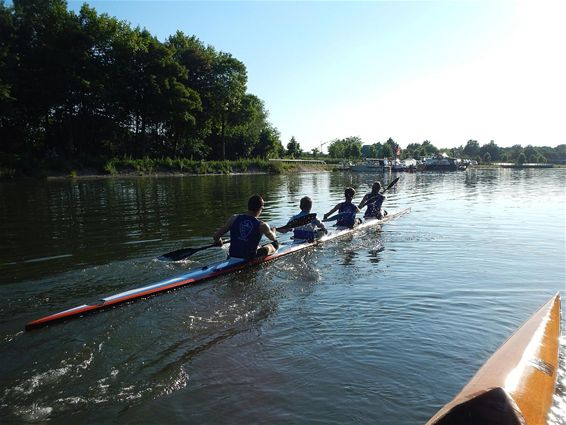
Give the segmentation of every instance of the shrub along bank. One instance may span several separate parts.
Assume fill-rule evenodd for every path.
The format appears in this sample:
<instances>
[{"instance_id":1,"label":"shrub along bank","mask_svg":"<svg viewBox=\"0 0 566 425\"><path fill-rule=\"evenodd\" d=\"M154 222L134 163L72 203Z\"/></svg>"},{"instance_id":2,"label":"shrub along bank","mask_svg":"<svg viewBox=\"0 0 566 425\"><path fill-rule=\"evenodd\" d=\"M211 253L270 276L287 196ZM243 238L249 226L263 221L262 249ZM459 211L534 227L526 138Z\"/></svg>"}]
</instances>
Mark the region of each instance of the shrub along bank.
<instances>
[{"instance_id":1,"label":"shrub along bank","mask_svg":"<svg viewBox=\"0 0 566 425\"><path fill-rule=\"evenodd\" d=\"M87 158L69 161L58 158L45 158L41 161L20 157L14 156L10 157L0 157L0 178L5 179L30 177L37 178L61 177L103 176L137 175L141 176L154 175L181 174L221 174L244 173L271 173L275 174L298 171L320 171L332 168L321 164L286 163L274 162L262 159L243 159L231 161L200 161L183 158L172 158L168 157L156 158L134 158L126 156L110 158L106 160Z\"/></svg>"}]
</instances>

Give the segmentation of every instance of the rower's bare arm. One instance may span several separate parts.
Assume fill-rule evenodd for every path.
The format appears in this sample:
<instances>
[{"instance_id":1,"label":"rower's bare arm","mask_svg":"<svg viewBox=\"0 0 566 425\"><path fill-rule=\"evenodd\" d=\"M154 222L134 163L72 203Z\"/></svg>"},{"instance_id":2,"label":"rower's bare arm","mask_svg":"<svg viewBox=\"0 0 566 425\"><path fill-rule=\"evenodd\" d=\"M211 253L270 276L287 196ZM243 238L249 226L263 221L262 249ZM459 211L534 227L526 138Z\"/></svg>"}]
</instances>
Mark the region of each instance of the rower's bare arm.
<instances>
[{"instance_id":1,"label":"rower's bare arm","mask_svg":"<svg viewBox=\"0 0 566 425\"><path fill-rule=\"evenodd\" d=\"M236 216L234 215L227 220L227 222L216 231L213 236L214 243L218 243L221 242L221 238L224 234L228 232Z\"/></svg>"},{"instance_id":2,"label":"rower's bare arm","mask_svg":"<svg viewBox=\"0 0 566 425\"><path fill-rule=\"evenodd\" d=\"M338 210L341 204L337 204L334 208L329 211L328 213L324 214L324 219L328 218L331 214Z\"/></svg>"},{"instance_id":3,"label":"rower's bare arm","mask_svg":"<svg viewBox=\"0 0 566 425\"><path fill-rule=\"evenodd\" d=\"M277 240L275 228L270 228L268 224L266 222L262 222L260 225L260 229L262 234L264 235L269 239L274 242Z\"/></svg>"},{"instance_id":4,"label":"rower's bare arm","mask_svg":"<svg viewBox=\"0 0 566 425\"><path fill-rule=\"evenodd\" d=\"M358 210L362 208L366 205L368 198L368 194L364 195L364 196L362 200L358 206Z\"/></svg>"}]
</instances>

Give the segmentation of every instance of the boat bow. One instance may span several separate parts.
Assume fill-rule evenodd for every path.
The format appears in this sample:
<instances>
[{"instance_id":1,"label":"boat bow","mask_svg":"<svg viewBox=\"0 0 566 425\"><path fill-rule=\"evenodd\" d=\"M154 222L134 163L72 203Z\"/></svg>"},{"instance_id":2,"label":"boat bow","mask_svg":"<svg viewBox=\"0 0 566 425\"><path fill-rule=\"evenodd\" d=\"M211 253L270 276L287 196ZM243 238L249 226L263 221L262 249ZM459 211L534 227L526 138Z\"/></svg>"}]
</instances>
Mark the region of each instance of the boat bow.
<instances>
[{"instance_id":1,"label":"boat bow","mask_svg":"<svg viewBox=\"0 0 566 425\"><path fill-rule=\"evenodd\" d=\"M551 405L557 376L560 332L560 297L558 293L544 305L507 340L480 369L472 379L454 399L440 410L426 425L473 424L492 425L542 425L547 423L546 418Z\"/></svg>"}]
</instances>

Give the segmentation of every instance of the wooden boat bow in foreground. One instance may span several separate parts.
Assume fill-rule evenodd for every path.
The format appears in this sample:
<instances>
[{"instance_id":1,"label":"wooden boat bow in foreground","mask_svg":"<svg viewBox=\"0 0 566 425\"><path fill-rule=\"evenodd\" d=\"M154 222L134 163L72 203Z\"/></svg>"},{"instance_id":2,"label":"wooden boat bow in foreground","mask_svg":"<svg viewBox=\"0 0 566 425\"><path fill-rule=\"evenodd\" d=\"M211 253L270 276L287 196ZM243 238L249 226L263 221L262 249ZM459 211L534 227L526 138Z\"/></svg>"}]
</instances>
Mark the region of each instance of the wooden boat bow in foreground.
<instances>
[{"instance_id":1,"label":"wooden boat bow in foreground","mask_svg":"<svg viewBox=\"0 0 566 425\"><path fill-rule=\"evenodd\" d=\"M426 425L446 425L453 424L464 425L473 424L492 425L496 424L507 425L542 425L547 423L547 416L551 405L555 387L559 358L560 319L560 297L558 293L543 306L497 350L456 397L439 411Z\"/></svg>"}]
</instances>

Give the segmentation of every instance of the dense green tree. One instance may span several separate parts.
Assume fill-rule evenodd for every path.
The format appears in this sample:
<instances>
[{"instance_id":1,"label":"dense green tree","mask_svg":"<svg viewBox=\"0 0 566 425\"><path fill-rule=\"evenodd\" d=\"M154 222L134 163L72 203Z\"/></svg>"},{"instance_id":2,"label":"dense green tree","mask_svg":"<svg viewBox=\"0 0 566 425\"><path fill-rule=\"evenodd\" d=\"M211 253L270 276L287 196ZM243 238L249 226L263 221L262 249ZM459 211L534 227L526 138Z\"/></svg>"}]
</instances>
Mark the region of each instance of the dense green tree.
<instances>
[{"instance_id":1,"label":"dense green tree","mask_svg":"<svg viewBox=\"0 0 566 425\"><path fill-rule=\"evenodd\" d=\"M230 138L227 143L230 147L232 154L231 160L237 157L249 157L255 146L259 143L262 132L267 126L267 112L262 101L257 97L250 94L245 94L242 99L239 107L233 115L233 119L232 123L233 127Z\"/></svg>"},{"instance_id":2,"label":"dense green tree","mask_svg":"<svg viewBox=\"0 0 566 425\"><path fill-rule=\"evenodd\" d=\"M299 143L295 138L293 135L287 145L287 156L289 156L292 158L298 158L302 155L302 150Z\"/></svg>"},{"instance_id":3,"label":"dense green tree","mask_svg":"<svg viewBox=\"0 0 566 425\"><path fill-rule=\"evenodd\" d=\"M226 156L226 143L231 143L238 155L247 155L261 142L265 143L261 155L269 155L264 150L268 144L275 151L279 150L278 133L271 128L264 105L257 97L246 93L247 74L244 64L230 55L204 45L196 38L177 33L162 43L144 29L136 28L105 15L98 15L93 8L83 5L77 14L68 11L64 0L15 0L12 7L7 7L0 1L0 136L11 143L4 143L0 149L6 152L25 152L37 156L61 155L71 158L86 154L101 155L127 154L136 156L151 155L181 155L197 158L222 158Z\"/></svg>"},{"instance_id":4,"label":"dense green tree","mask_svg":"<svg viewBox=\"0 0 566 425\"><path fill-rule=\"evenodd\" d=\"M374 158L377 156L376 147L375 145L363 145L361 149L361 153L362 157L369 158Z\"/></svg>"},{"instance_id":5,"label":"dense green tree","mask_svg":"<svg viewBox=\"0 0 566 425\"><path fill-rule=\"evenodd\" d=\"M348 143L345 148L345 153L346 157L350 158L357 159L362 157L361 148L361 143Z\"/></svg>"},{"instance_id":6,"label":"dense green tree","mask_svg":"<svg viewBox=\"0 0 566 425\"><path fill-rule=\"evenodd\" d=\"M405 159L408 158L413 158L418 159L421 157L420 152L420 144L416 143L411 143L407 145L407 146L403 151L402 157Z\"/></svg>"},{"instance_id":7,"label":"dense green tree","mask_svg":"<svg viewBox=\"0 0 566 425\"><path fill-rule=\"evenodd\" d=\"M14 38L14 24L11 9L5 6L3 1L0 1L0 107L8 107L5 103L12 99L11 92L12 88L11 83L13 80L13 76L10 76L10 71L15 65L15 52L13 52ZM1 112L0 119L5 115L7 109L0 109Z\"/></svg>"},{"instance_id":8,"label":"dense green tree","mask_svg":"<svg viewBox=\"0 0 566 425\"><path fill-rule=\"evenodd\" d=\"M29 153L37 153L42 156L48 147L48 143L56 125L66 114L65 102L70 88L76 83L72 68L64 66L73 55L73 40L67 36L74 32L72 17L67 11L65 1L45 0L35 1L15 0L13 4L14 16L14 41L13 52L17 57L13 74L12 94L17 103L15 117L19 125L25 124L25 131L21 135L25 150Z\"/></svg>"},{"instance_id":9,"label":"dense green tree","mask_svg":"<svg viewBox=\"0 0 566 425\"><path fill-rule=\"evenodd\" d=\"M542 150L544 155L548 160L552 159L552 161L566 161L566 144L562 144L555 147L557 148L543 147Z\"/></svg>"},{"instance_id":10,"label":"dense green tree","mask_svg":"<svg viewBox=\"0 0 566 425\"><path fill-rule=\"evenodd\" d=\"M392 158L394 154L394 151L392 145L388 143L386 143L383 145L382 154L384 158Z\"/></svg>"},{"instance_id":11,"label":"dense green tree","mask_svg":"<svg viewBox=\"0 0 566 425\"><path fill-rule=\"evenodd\" d=\"M390 138L385 142L384 147L389 146L384 152L383 157L387 158L391 158L395 156L396 156L397 150L399 148L400 148L398 144L391 138Z\"/></svg>"},{"instance_id":12,"label":"dense green tree","mask_svg":"<svg viewBox=\"0 0 566 425\"><path fill-rule=\"evenodd\" d=\"M260 135L259 142L254 148L250 155L253 157L257 157L266 159L269 158L276 158L283 157L285 149L284 148L280 141L280 136L278 131L274 127L268 126L262 130Z\"/></svg>"},{"instance_id":13,"label":"dense green tree","mask_svg":"<svg viewBox=\"0 0 566 425\"><path fill-rule=\"evenodd\" d=\"M439 149L434 146L430 141L426 140L422 144L416 143L410 143L402 152L401 156L403 159L408 158L412 158L419 159L419 158L431 156L438 153Z\"/></svg>"},{"instance_id":14,"label":"dense green tree","mask_svg":"<svg viewBox=\"0 0 566 425\"><path fill-rule=\"evenodd\" d=\"M221 159L226 159L226 137L230 135L231 127L235 125L239 119L239 113L242 106L242 100L246 91L247 75L244 64L227 53L220 52L214 59L212 65L211 98L211 113L213 128L213 138L219 142L220 148L219 155Z\"/></svg>"},{"instance_id":15,"label":"dense green tree","mask_svg":"<svg viewBox=\"0 0 566 425\"><path fill-rule=\"evenodd\" d=\"M422 143L421 148L423 153L424 151L424 155L427 156L433 155L438 153L439 151L430 141L426 140Z\"/></svg>"},{"instance_id":16,"label":"dense green tree","mask_svg":"<svg viewBox=\"0 0 566 425\"><path fill-rule=\"evenodd\" d=\"M525 155L527 162L532 162L534 163L539 155L539 153L538 149L531 145L529 145L525 147L523 151Z\"/></svg>"},{"instance_id":17,"label":"dense green tree","mask_svg":"<svg viewBox=\"0 0 566 425\"><path fill-rule=\"evenodd\" d=\"M473 158L479 155L480 153L480 147L479 143L475 140L468 140L463 150L463 154L467 157L469 158Z\"/></svg>"},{"instance_id":18,"label":"dense green tree","mask_svg":"<svg viewBox=\"0 0 566 425\"><path fill-rule=\"evenodd\" d=\"M193 36L189 37L178 31L172 36L170 36L166 43L173 52L175 59L186 69L185 78L182 83L187 87L195 91L201 103L201 108L194 113L196 120L195 125L191 132L191 143L202 145L212 132L212 110L211 106L213 102L212 93L212 65L216 52L211 46L206 47L200 40Z\"/></svg>"},{"instance_id":19,"label":"dense green tree","mask_svg":"<svg viewBox=\"0 0 566 425\"><path fill-rule=\"evenodd\" d=\"M330 157L335 158L345 158L345 147L343 143L342 143L340 139L335 139L330 142L330 143L328 147L328 152Z\"/></svg>"},{"instance_id":20,"label":"dense green tree","mask_svg":"<svg viewBox=\"0 0 566 425\"><path fill-rule=\"evenodd\" d=\"M443 150L447 155L453 158L461 158L465 157L462 146L458 146L460 147L449 148L445 150Z\"/></svg>"},{"instance_id":21,"label":"dense green tree","mask_svg":"<svg viewBox=\"0 0 566 425\"><path fill-rule=\"evenodd\" d=\"M362 141L359 137L355 136L351 137L348 137L344 139L335 139L331 141L329 147L328 146L329 155L334 158L341 158L358 159L362 157Z\"/></svg>"},{"instance_id":22,"label":"dense green tree","mask_svg":"<svg viewBox=\"0 0 566 425\"><path fill-rule=\"evenodd\" d=\"M479 154L484 158L486 153L490 153L490 161L498 161L499 159L499 147L497 146L493 140L491 140L489 144L483 145L480 149L480 150Z\"/></svg>"},{"instance_id":23,"label":"dense green tree","mask_svg":"<svg viewBox=\"0 0 566 425\"><path fill-rule=\"evenodd\" d=\"M373 151L373 155L370 157L377 158L383 158L383 144L379 142L378 142L373 145L374 150Z\"/></svg>"},{"instance_id":24,"label":"dense green tree","mask_svg":"<svg viewBox=\"0 0 566 425\"><path fill-rule=\"evenodd\" d=\"M18 129L13 91L16 80L14 73L16 71L18 55L15 51L15 24L13 18L13 12L11 8L5 6L3 1L0 1L0 138L2 142L0 145L0 149L11 150L22 150L22 146L18 143L22 138Z\"/></svg>"}]
</instances>

